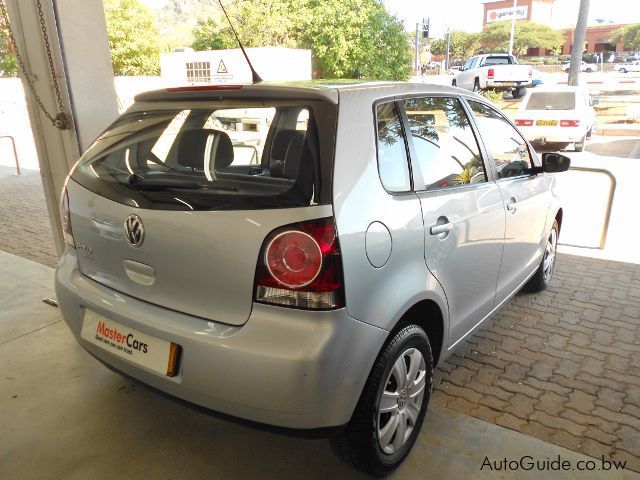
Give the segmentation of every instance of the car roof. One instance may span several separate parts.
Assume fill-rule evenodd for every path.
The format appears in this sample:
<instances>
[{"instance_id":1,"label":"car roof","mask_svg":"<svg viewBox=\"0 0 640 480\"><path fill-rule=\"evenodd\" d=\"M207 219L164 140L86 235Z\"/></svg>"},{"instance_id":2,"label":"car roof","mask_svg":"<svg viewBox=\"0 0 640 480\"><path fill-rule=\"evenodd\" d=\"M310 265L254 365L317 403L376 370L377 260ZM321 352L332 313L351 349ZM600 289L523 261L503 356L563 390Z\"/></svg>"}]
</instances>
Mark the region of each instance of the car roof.
<instances>
[{"instance_id":1,"label":"car roof","mask_svg":"<svg viewBox=\"0 0 640 480\"><path fill-rule=\"evenodd\" d=\"M347 95L365 90L372 94L379 94L380 98L391 96L416 93L425 94L450 94L461 95L467 92L453 87L442 85L421 83L374 81L342 80L319 80L314 81L280 82L263 82L255 84L229 85L191 85L155 90L139 94L135 98L135 102L165 102L206 100L230 98L235 99L273 99L294 100L298 99L317 100L323 100L334 104L338 103L340 95Z\"/></svg>"}]
</instances>

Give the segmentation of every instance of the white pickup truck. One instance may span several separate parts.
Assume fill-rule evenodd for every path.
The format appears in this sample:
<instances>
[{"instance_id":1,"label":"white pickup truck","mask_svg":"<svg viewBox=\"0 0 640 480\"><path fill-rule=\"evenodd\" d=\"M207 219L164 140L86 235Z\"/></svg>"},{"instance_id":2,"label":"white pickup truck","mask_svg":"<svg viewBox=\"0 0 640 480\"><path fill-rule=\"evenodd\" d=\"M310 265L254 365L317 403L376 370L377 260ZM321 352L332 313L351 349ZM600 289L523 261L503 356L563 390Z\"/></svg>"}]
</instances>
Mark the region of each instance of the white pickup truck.
<instances>
[{"instance_id":1,"label":"white pickup truck","mask_svg":"<svg viewBox=\"0 0 640 480\"><path fill-rule=\"evenodd\" d=\"M455 76L452 82L453 86L475 91L490 89L512 92L514 98L521 98L526 92L526 88L532 86L533 76L533 70L531 66L519 65L515 56L506 54L484 54L475 56L469 59Z\"/></svg>"}]
</instances>

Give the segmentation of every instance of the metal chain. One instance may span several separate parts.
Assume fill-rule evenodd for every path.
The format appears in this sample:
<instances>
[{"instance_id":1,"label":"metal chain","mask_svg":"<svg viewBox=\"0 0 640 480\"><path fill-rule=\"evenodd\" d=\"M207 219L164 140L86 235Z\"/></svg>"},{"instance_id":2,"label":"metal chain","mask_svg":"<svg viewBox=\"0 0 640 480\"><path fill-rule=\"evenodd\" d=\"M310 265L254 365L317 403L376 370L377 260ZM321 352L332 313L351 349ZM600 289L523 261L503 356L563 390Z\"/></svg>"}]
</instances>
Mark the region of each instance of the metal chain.
<instances>
[{"instance_id":1,"label":"metal chain","mask_svg":"<svg viewBox=\"0 0 640 480\"><path fill-rule=\"evenodd\" d=\"M51 122L53 126L61 130L65 130L69 127L67 115L64 111L64 106L60 90L55 71L52 54L45 22L42 6L40 0L36 0L39 18L50 69L56 96L59 112L55 117L48 112L36 90L33 78L28 73L21 55L17 47L17 44L12 30L10 24L5 0L0 0L0 14L8 30L10 43L14 50L21 71L37 104L44 114Z\"/></svg>"}]
</instances>

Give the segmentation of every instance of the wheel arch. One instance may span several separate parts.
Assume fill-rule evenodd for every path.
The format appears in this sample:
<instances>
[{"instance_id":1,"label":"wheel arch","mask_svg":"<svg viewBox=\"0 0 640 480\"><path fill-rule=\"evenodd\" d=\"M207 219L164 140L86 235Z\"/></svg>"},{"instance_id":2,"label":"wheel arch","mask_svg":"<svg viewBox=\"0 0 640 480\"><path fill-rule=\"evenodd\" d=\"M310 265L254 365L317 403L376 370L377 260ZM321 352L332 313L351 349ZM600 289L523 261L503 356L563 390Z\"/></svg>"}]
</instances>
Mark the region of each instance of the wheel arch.
<instances>
[{"instance_id":1,"label":"wheel arch","mask_svg":"<svg viewBox=\"0 0 640 480\"><path fill-rule=\"evenodd\" d=\"M393 328L389 333L389 337L393 336L400 329L410 324L414 324L419 326L426 332L432 351L434 368L438 365L445 342L445 318L443 312L438 303L433 300L427 299L423 299L414 304L409 308L405 312L398 320Z\"/></svg>"},{"instance_id":2,"label":"wheel arch","mask_svg":"<svg viewBox=\"0 0 640 480\"><path fill-rule=\"evenodd\" d=\"M561 208L560 207L556 213L555 218L555 219L558 224L558 228L560 232L561 231L563 218L563 209Z\"/></svg>"}]
</instances>

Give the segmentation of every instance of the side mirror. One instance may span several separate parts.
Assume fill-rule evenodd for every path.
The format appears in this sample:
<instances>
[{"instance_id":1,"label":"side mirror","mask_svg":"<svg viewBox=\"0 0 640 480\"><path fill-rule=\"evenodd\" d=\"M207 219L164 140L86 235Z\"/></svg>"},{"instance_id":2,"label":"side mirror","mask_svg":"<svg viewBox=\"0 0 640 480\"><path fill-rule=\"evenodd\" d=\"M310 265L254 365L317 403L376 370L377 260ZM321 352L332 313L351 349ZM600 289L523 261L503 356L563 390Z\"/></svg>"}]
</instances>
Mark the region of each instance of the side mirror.
<instances>
[{"instance_id":1,"label":"side mirror","mask_svg":"<svg viewBox=\"0 0 640 480\"><path fill-rule=\"evenodd\" d=\"M592 101L592 105L595 106L599 105L600 102L599 99L593 99Z\"/></svg>"},{"instance_id":2,"label":"side mirror","mask_svg":"<svg viewBox=\"0 0 640 480\"><path fill-rule=\"evenodd\" d=\"M543 172L548 173L556 173L563 172L567 171L570 167L571 162L570 158L560 154L556 153L544 153L542 156L542 168Z\"/></svg>"}]
</instances>

